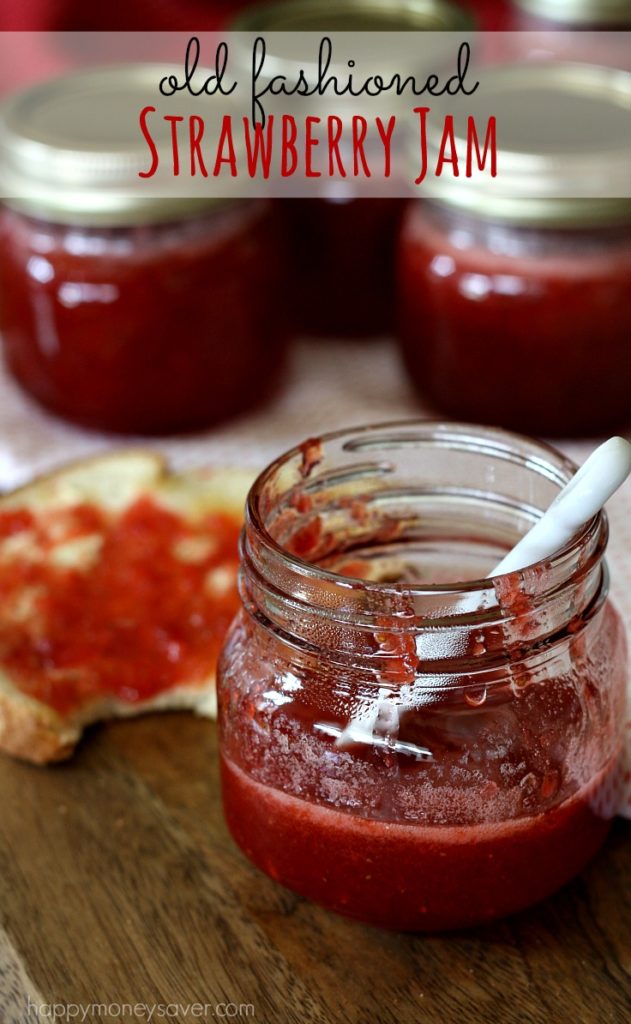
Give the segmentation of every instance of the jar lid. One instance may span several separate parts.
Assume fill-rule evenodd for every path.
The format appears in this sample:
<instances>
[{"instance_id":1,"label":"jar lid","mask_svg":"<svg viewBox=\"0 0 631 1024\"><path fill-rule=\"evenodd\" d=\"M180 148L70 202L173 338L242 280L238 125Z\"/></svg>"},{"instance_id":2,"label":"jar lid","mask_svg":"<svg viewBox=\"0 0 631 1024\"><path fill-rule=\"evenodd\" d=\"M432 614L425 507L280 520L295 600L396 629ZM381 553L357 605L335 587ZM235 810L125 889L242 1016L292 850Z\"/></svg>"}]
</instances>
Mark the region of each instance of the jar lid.
<instances>
[{"instance_id":1,"label":"jar lid","mask_svg":"<svg viewBox=\"0 0 631 1024\"><path fill-rule=\"evenodd\" d=\"M515 5L531 14L549 21L571 25L620 25L631 24L631 3L627 0L512 0Z\"/></svg>"},{"instance_id":2,"label":"jar lid","mask_svg":"<svg viewBox=\"0 0 631 1024\"><path fill-rule=\"evenodd\" d=\"M260 3L247 7L234 17L229 28L237 33L232 44L235 66L248 70L252 64L252 41L255 35L264 34L266 43L266 62L260 73L261 80L269 82L275 75L285 75L293 80L301 69L311 76L317 72L314 42L307 34L339 33L341 38L346 34L354 48L362 42L364 56L374 57L374 50L376 34L386 32L405 34L419 32L471 32L475 27L472 15L458 3L447 0L338 0L333 4L328 0L279 0L269 3ZM380 55L382 75L390 77L396 73L413 74L418 70L418 54L410 44L403 54L398 48L386 48ZM336 51L329 70L334 75L348 75L347 53L344 57L339 51L345 48L338 37ZM432 58L438 66L451 54L449 34L444 36L444 52L434 39L430 46ZM347 98L341 97L335 112L345 113L354 104ZM356 33L366 33L365 37L357 37ZM274 37L268 37L266 33L275 33ZM358 56L355 48L352 57Z\"/></svg>"},{"instance_id":3,"label":"jar lid","mask_svg":"<svg viewBox=\"0 0 631 1024\"><path fill-rule=\"evenodd\" d=\"M380 31L444 31L472 30L473 20L469 13L451 0L338 0L334 5L328 0L281 0L270 4L257 4L246 8L235 17L230 26L232 31L262 32L281 31L307 32Z\"/></svg>"},{"instance_id":4,"label":"jar lid","mask_svg":"<svg viewBox=\"0 0 631 1024\"><path fill-rule=\"evenodd\" d=\"M493 180L488 174L428 176L421 188L424 195L477 215L518 223L551 226L612 223L631 218L631 74L611 68L569 63L538 63L489 68L473 101L468 99L469 114L474 111L481 145L489 116L497 117L497 176ZM435 126L440 119L438 106L434 107L432 126L428 121L428 143L430 165L437 160L442 137ZM467 114L455 115L456 146L459 153L466 151ZM418 164L418 152L412 157Z\"/></svg>"},{"instance_id":5,"label":"jar lid","mask_svg":"<svg viewBox=\"0 0 631 1024\"><path fill-rule=\"evenodd\" d=\"M170 66L147 64L130 64L76 72L29 88L8 98L0 108L0 195L8 205L59 223L113 226L173 219L189 215L222 201L212 197L166 196L158 178L139 182L139 171L150 163L149 149L139 129L138 115L144 106L169 103L159 92L159 81L166 75L181 70ZM170 129L161 116L151 131L157 148L170 151ZM182 96L174 100L174 113L182 114Z\"/></svg>"}]
</instances>

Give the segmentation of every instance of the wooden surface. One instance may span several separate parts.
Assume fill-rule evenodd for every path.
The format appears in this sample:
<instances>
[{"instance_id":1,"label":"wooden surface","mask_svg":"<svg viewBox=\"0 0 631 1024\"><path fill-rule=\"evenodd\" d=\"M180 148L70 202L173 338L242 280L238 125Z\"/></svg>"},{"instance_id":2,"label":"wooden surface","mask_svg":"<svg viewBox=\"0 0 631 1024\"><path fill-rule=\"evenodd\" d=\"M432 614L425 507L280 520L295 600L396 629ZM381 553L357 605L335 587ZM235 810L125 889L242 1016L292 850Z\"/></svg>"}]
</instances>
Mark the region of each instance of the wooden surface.
<instances>
[{"instance_id":1,"label":"wooden surface","mask_svg":"<svg viewBox=\"0 0 631 1024\"><path fill-rule=\"evenodd\" d=\"M508 921L473 932L442 936L402 936L365 928L329 914L281 889L256 871L234 847L222 821L217 779L215 726L186 715L168 715L94 730L70 765L42 770L2 760L0 767L0 1023L20 1024L52 1017L50 1004L63 1004L78 1019L75 1003L88 1021L147 1020L145 1009L123 1017L116 1004L162 1004L162 1020L252 1020L261 1024L359 1022L370 1024L461 1024L626 1024L631 1018L631 826L618 822L606 847L584 875L547 902ZM186 1005L209 1004L201 1018Z\"/></svg>"}]
</instances>

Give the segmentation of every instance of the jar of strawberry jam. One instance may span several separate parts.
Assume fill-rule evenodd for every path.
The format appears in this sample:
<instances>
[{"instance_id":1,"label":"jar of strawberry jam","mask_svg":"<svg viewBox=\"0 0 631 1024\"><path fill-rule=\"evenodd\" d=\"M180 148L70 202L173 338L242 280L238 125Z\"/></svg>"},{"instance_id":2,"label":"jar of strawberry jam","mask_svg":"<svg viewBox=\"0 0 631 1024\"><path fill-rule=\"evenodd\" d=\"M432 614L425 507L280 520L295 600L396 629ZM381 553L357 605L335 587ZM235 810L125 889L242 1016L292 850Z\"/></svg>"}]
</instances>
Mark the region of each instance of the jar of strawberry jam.
<instances>
[{"instance_id":1,"label":"jar of strawberry jam","mask_svg":"<svg viewBox=\"0 0 631 1024\"><path fill-rule=\"evenodd\" d=\"M394 328L394 286L393 257L405 200L394 196L359 197L352 183L335 181L316 198L289 198L278 205L292 252L294 324L297 331L306 335L328 337L357 337L382 335ZM255 35L281 31L314 33L335 32L371 32L468 31L473 23L470 13L455 0L339 0L333 5L326 0L283 0L272 3L259 3L245 9L235 19L231 28ZM274 74L285 74L292 82L299 62L274 49L273 38L268 43L267 65ZM245 69L250 72L252 57L249 43L239 55ZM404 70L397 65L396 57L386 50L383 58L392 64L392 72ZM342 159L350 167L353 162L341 141ZM347 65L330 70L349 74ZM309 51L317 52L316 43L309 44ZM338 100L334 113L340 113L342 105Z\"/></svg>"},{"instance_id":2,"label":"jar of strawberry jam","mask_svg":"<svg viewBox=\"0 0 631 1024\"><path fill-rule=\"evenodd\" d=\"M604 840L619 797L618 770L627 669L626 641L622 623L607 597L607 519L600 514L551 559L516 574L484 579L500 558L539 517L576 468L550 447L498 430L424 421L353 430L309 441L278 459L256 480L248 499L240 584L243 608L231 628L220 663L219 695L224 809L233 837L248 857L273 879L339 913L393 929L444 929L473 925L521 909L551 894L585 866Z\"/></svg>"},{"instance_id":3,"label":"jar of strawberry jam","mask_svg":"<svg viewBox=\"0 0 631 1024\"><path fill-rule=\"evenodd\" d=\"M436 180L431 201L411 203L402 228L398 252L399 336L405 364L419 393L446 414L542 435L590 435L626 425L630 418L631 360L631 199L591 197L590 188L624 196L631 164L631 139L628 116L631 76L625 73L566 64L489 72L485 81L490 104L501 86L514 121L524 112L523 130L532 114L531 151L498 149L498 193L489 178ZM590 112L579 131L600 136L596 177L592 151L566 153L535 138L540 125L546 131L541 111L549 79L551 95L576 116L573 100ZM510 138L511 122L498 116L504 140ZM525 97L532 86L532 106L525 105Z\"/></svg>"},{"instance_id":4,"label":"jar of strawberry jam","mask_svg":"<svg viewBox=\"0 0 631 1024\"><path fill-rule=\"evenodd\" d=\"M263 200L187 199L140 191L137 172L149 163L147 148L138 128L138 112L156 99L162 70L146 65L77 73L16 95L0 112L1 186L6 199L0 214L0 327L7 366L16 380L42 404L61 415L91 427L123 432L162 433L205 427L249 408L260 400L275 380L284 345L278 290L282 275L280 240L271 205Z\"/></svg>"}]
</instances>

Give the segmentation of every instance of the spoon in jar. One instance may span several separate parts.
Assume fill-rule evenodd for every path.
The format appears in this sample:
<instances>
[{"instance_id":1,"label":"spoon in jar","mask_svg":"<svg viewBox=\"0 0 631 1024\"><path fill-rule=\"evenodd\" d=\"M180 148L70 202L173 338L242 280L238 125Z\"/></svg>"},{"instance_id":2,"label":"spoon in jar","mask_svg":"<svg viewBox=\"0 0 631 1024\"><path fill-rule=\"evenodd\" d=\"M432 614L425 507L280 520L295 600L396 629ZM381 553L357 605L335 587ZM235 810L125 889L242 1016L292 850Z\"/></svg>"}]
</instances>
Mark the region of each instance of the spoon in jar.
<instances>
[{"instance_id":1,"label":"spoon in jar","mask_svg":"<svg viewBox=\"0 0 631 1024\"><path fill-rule=\"evenodd\" d=\"M489 578L523 569L551 556L569 542L579 529L600 512L605 504L631 474L631 444L621 437L612 437L596 449L557 496L542 517L489 574Z\"/></svg>"},{"instance_id":2,"label":"spoon in jar","mask_svg":"<svg viewBox=\"0 0 631 1024\"><path fill-rule=\"evenodd\" d=\"M540 519L505 556L487 577L491 579L500 575L516 572L552 556L569 542L576 533L594 517L631 474L631 444L621 437L612 437L597 448L560 492ZM414 684L402 688L396 696L381 696L375 700L367 700L336 738L336 745L345 746L354 743L374 744L375 740L374 730L378 722L390 732L396 733L400 711L416 706L417 702L413 698ZM445 657L445 642L428 634L423 637L423 653L426 657L434 649L438 656ZM456 603L455 612L465 614L479 609L479 596L472 594ZM424 704L431 703L431 697L427 694L424 683Z\"/></svg>"}]
</instances>

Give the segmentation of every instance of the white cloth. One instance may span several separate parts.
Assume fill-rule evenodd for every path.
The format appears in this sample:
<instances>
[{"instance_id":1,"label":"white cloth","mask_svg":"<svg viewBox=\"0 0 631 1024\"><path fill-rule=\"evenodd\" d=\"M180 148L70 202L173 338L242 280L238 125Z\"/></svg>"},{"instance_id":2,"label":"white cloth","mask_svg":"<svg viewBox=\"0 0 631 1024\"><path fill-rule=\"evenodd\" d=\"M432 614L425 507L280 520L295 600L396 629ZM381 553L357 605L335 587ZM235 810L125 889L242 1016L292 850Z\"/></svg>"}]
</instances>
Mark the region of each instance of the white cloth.
<instances>
[{"instance_id":1,"label":"white cloth","mask_svg":"<svg viewBox=\"0 0 631 1024\"><path fill-rule=\"evenodd\" d=\"M216 429L197 435L139 442L163 450L177 468L201 465L241 465L258 469L297 441L335 428L422 416L425 411L410 389L391 342L335 342L303 341L293 347L288 371L274 401L262 409ZM138 439L126 439L84 431L48 415L21 393L0 366L0 490L9 489L68 460L84 457L120 444L139 444ZM613 597L631 635L631 484L627 484L610 502L611 538L608 557L613 581ZM626 755L621 769L624 775L624 795L620 813L631 818L631 711L626 730ZM580 464L595 446L597 440L556 444Z\"/></svg>"}]
</instances>

